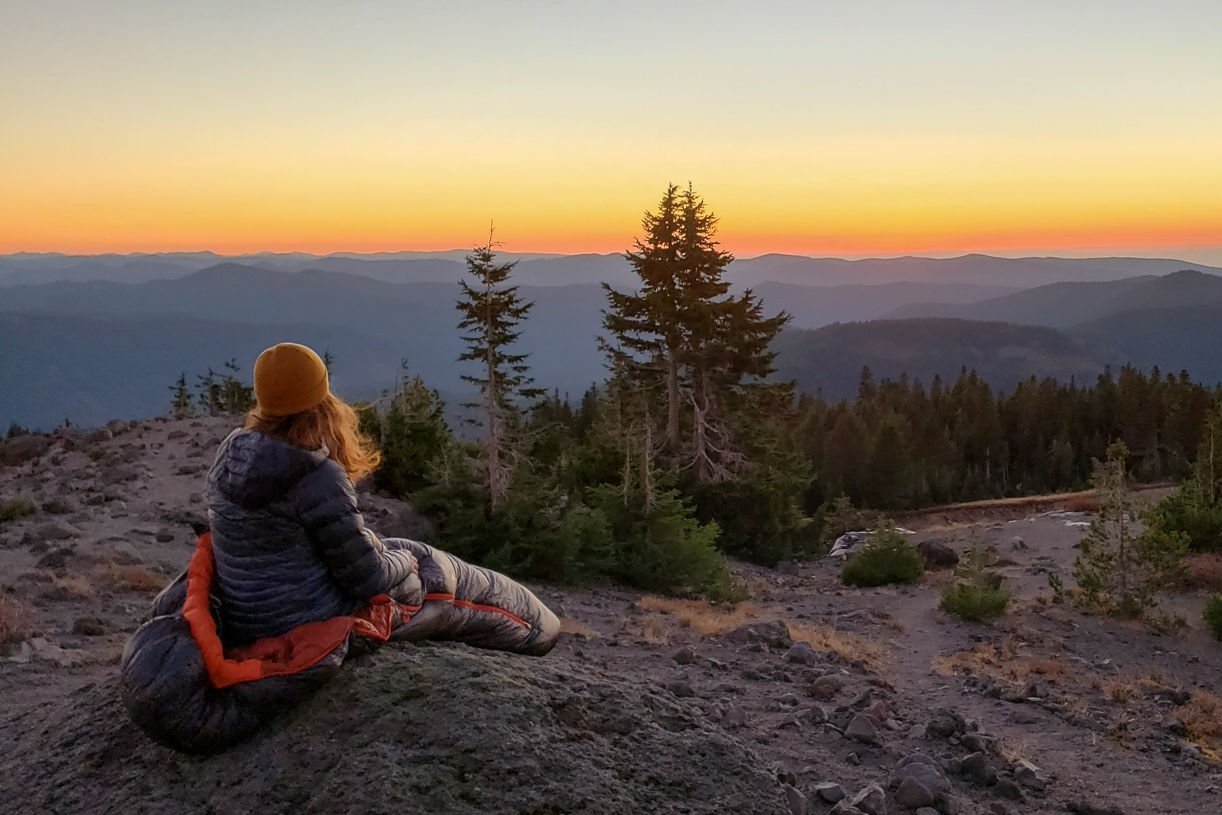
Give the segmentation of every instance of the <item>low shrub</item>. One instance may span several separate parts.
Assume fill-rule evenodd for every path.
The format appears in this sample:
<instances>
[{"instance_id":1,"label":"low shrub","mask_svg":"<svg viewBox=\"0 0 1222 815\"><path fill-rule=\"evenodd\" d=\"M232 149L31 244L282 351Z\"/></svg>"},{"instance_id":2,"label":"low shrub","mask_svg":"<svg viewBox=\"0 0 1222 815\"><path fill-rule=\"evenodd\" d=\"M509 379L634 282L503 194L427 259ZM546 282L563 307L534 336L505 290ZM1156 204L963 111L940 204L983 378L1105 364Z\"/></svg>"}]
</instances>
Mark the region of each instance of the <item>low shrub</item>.
<instances>
[{"instance_id":1,"label":"low shrub","mask_svg":"<svg viewBox=\"0 0 1222 815\"><path fill-rule=\"evenodd\" d=\"M864 587L892 584L911 584L919 581L925 569L924 560L919 551L898 532L892 524L878 529L860 552L849 557L842 570L842 580L846 585Z\"/></svg>"},{"instance_id":2,"label":"low shrub","mask_svg":"<svg viewBox=\"0 0 1222 815\"><path fill-rule=\"evenodd\" d=\"M946 588L942 594L940 602L941 609L964 620L978 622L995 618L1003 614L1010 600L1010 593L1004 586L1001 576L988 570L998 562L995 549L974 544L961 556L956 582Z\"/></svg>"},{"instance_id":3,"label":"low shrub","mask_svg":"<svg viewBox=\"0 0 1222 815\"><path fill-rule=\"evenodd\" d=\"M1222 641L1222 593L1211 597L1206 603L1203 616L1213 635L1217 639Z\"/></svg>"},{"instance_id":4,"label":"low shrub","mask_svg":"<svg viewBox=\"0 0 1222 815\"><path fill-rule=\"evenodd\" d=\"M945 589L941 597L939 607L944 611L966 621L981 622L1001 616L1005 611L1010 600L1010 593L1002 586L994 588L962 582L958 582Z\"/></svg>"},{"instance_id":5,"label":"low shrub","mask_svg":"<svg viewBox=\"0 0 1222 815\"><path fill-rule=\"evenodd\" d=\"M6 523L35 513L37 509L36 505L31 501L27 499L15 499L0 503L0 523Z\"/></svg>"}]
</instances>

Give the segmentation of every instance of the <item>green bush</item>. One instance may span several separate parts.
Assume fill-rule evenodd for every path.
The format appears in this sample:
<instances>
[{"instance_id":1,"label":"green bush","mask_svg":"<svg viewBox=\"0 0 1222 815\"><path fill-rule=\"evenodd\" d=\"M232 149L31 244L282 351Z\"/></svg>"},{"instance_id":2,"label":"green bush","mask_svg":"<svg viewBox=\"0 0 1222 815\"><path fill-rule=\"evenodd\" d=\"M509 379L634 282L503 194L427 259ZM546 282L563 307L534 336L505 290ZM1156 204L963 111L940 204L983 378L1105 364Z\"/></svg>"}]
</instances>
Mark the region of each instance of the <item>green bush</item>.
<instances>
[{"instance_id":1,"label":"green bush","mask_svg":"<svg viewBox=\"0 0 1222 815\"><path fill-rule=\"evenodd\" d=\"M1183 533L1187 538L1189 549L1199 552L1222 551L1222 503L1211 503L1204 489L1194 479L1185 482L1179 490L1156 504L1149 512L1150 520L1167 531Z\"/></svg>"},{"instance_id":2,"label":"green bush","mask_svg":"<svg viewBox=\"0 0 1222 815\"><path fill-rule=\"evenodd\" d=\"M862 551L849 557L842 570L842 580L848 586L875 586L889 584L909 584L918 582L924 571L924 560L917 549L904 538L891 524L876 531Z\"/></svg>"},{"instance_id":3,"label":"green bush","mask_svg":"<svg viewBox=\"0 0 1222 815\"><path fill-rule=\"evenodd\" d=\"M16 499L0 503L0 523L4 523L36 513L36 505L31 501L27 499Z\"/></svg>"},{"instance_id":4,"label":"green bush","mask_svg":"<svg viewBox=\"0 0 1222 815\"><path fill-rule=\"evenodd\" d=\"M716 523L702 523L697 520L690 505L674 490L660 490L649 509L643 509L636 499L625 505L617 489L602 490L602 509L610 519L614 538L618 542L614 576L629 585L650 591L689 595L702 595L712 600L733 600L737 593L723 556L717 547L719 529Z\"/></svg>"},{"instance_id":5,"label":"green bush","mask_svg":"<svg viewBox=\"0 0 1222 815\"><path fill-rule=\"evenodd\" d=\"M1211 597L1206 603L1203 616L1213 635L1217 640L1222 640L1222 593Z\"/></svg>"},{"instance_id":6,"label":"green bush","mask_svg":"<svg viewBox=\"0 0 1222 815\"><path fill-rule=\"evenodd\" d=\"M943 591L939 606L943 610L966 621L980 622L1000 616L1007 608L1010 598L1009 591L1004 587L1001 576L988 570L997 560L995 549L974 544L964 554L956 571L957 581Z\"/></svg>"},{"instance_id":7,"label":"green bush","mask_svg":"<svg viewBox=\"0 0 1222 815\"><path fill-rule=\"evenodd\" d=\"M958 582L946 588L942 594L939 607L948 613L967 621L980 622L1001 616L1007 608L1011 596L1004 587L992 588L965 582Z\"/></svg>"}]
</instances>

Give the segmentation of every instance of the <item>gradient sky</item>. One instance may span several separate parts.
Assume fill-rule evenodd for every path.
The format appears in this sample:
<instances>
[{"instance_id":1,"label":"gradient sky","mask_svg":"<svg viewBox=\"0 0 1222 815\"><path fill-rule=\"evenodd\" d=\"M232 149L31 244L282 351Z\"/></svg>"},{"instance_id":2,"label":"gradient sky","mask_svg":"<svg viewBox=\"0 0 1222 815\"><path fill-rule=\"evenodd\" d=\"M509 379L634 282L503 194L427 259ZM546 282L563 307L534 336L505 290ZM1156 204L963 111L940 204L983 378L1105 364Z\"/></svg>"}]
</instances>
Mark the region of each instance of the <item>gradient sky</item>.
<instances>
[{"instance_id":1,"label":"gradient sky","mask_svg":"<svg viewBox=\"0 0 1222 815\"><path fill-rule=\"evenodd\" d=\"M0 251L300 250L320 252L466 247L485 236L490 218L509 251L618 251L626 248L668 181L693 182L722 220L722 242L740 256L772 251L830 255L967 252L1166 255L1222 264L1222 1L918 2L500 2L75 0L0 0Z\"/></svg>"}]
</instances>

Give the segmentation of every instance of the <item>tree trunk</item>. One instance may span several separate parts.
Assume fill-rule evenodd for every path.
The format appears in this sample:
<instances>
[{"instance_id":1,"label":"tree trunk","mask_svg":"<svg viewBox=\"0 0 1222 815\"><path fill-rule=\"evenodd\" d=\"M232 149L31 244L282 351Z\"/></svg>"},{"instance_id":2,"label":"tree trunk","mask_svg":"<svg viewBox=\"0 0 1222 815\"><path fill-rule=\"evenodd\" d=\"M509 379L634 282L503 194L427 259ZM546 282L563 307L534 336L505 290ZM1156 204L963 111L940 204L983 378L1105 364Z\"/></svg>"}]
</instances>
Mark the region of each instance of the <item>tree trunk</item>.
<instances>
[{"instance_id":1,"label":"tree trunk","mask_svg":"<svg viewBox=\"0 0 1222 815\"><path fill-rule=\"evenodd\" d=\"M673 450L678 448L680 440L680 396L678 364L674 350L670 348L668 352L667 369L667 444Z\"/></svg>"}]
</instances>

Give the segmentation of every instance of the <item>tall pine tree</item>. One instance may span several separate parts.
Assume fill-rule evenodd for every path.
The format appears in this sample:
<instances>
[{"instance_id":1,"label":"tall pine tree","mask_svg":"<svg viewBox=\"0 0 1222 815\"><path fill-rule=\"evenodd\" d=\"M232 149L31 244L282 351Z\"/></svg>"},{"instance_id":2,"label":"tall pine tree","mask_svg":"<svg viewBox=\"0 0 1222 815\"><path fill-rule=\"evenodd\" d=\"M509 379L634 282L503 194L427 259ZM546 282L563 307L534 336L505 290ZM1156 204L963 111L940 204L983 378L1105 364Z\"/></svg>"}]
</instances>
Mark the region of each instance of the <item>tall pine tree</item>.
<instances>
[{"instance_id":1,"label":"tall pine tree","mask_svg":"<svg viewBox=\"0 0 1222 815\"><path fill-rule=\"evenodd\" d=\"M461 316L459 324L467 350L459 356L460 361L477 363L481 372L477 375L463 375L462 379L476 386L480 393L480 401L466 406L476 409L483 429L482 456L490 509L495 511L507 496L517 442L516 435L521 426L524 412L521 402L539 398L545 391L533 386L526 355L509 351L520 335L518 328L534 304L520 298L517 287L508 283L515 262L497 264L491 230L487 244L476 247L466 257L468 279L460 280L462 296L455 304Z\"/></svg>"},{"instance_id":2,"label":"tall pine tree","mask_svg":"<svg viewBox=\"0 0 1222 815\"><path fill-rule=\"evenodd\" d=\"M603 284L609 305L604 313L604 326L610 334L601 341L614 375L628 378L638 389L662 394L663 442L669 456L703 483L732 480L748 459L735 431L733 415L749 394L760 396L767 387L762 382L772 371L771 342L790 318L786 314L766 318L760 300L750 291L732 297L723 275L733 257L716 242L717 219L690 185L685 191L669 184L656 213L646 213L642 221L643 235L626 256L641 282L636 292L623 293Z\"/></svg>"}]
</instances>

